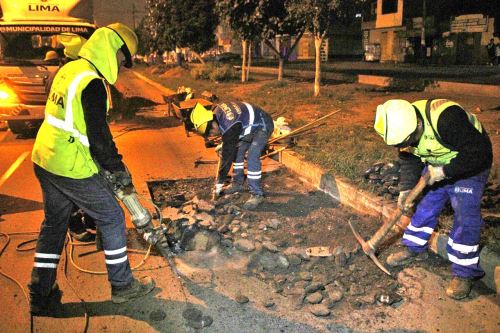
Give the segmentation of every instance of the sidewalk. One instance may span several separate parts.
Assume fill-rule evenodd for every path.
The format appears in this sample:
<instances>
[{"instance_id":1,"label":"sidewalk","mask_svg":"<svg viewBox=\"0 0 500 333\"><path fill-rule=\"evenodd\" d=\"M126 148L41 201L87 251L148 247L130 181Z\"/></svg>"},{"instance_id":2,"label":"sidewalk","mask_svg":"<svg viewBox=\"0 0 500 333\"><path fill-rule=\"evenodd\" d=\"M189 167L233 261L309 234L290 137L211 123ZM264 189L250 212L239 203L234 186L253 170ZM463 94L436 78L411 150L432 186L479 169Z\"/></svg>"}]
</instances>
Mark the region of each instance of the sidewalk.
<instances>
[{"instance_id":1,"label":"sidewalk","mask_svg":"<svg viewBox=\"0 0 500 333\"><path fill-rule=\"evenodd\" d=\"M447 81L467 83L494 85L500 85L500 66L472 65L456 65L450 66L428 65L421 65L405 63L392 64L387 63L356 61L342 61L332 60L321 64L322 76L326 75L326 79L331 75L335 74L339 76L355 78L358 75L366 75L387 76L408 79L424 79L438 81ZM314 62L302 62L290 62L284 65L284 69L285 75L295 75L295 71L315 72ZM260 71L264 69L271 70L275 70L277 75L278 65L271 62L256 61L250 71Z\"/></svg>"},{"instance_id":2,"label":"sidewalk","mask_svg":"<svg viewBox=\"0 0 500 333\"><path fill-rule=\"evenodd\" d=\"M387 202L371 193L359 190L345 179L331 175L321 168L304 160L301 156L293 152L288 151L284 151L278 154L280 162L303 179L345 205L349 206L363 214L367 214L386 221L394 212L397 206L393 203ZM484 247L480 254L481 267L485 270L486 274L482 281L490 288L498 293L500 290L500 255ZM431 237L430 244L431 250L443 258L447 259L446 245L448 241L447 235L434 232Z\"/></svg>"}]
</instances>

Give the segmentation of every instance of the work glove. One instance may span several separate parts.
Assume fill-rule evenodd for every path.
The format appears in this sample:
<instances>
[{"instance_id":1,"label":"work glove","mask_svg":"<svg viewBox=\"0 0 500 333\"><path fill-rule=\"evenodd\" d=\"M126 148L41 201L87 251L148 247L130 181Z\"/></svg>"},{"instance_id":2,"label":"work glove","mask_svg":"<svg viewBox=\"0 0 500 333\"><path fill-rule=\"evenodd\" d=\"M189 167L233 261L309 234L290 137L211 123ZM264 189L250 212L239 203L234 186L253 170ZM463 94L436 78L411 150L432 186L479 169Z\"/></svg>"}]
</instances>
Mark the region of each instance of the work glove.
<instances>
[{"instance_id":1,"label":"work glove","mask_svg":"<svg viewBox=\"0 0 500 333\"><path fill-rule=\"evenodd\" d=\"M214 190L213 194L214 194L215 197L219 197L221 195L224 184L216 184Z\"/></svg>"},{"instance_id":2,"label":"work glove","mask_svg":"<svg viewBox=\"0 0 500 333\"><path fill-rule=\"evenodd\" d=\"M397 204L398 208L402 211L408 210L413 207L413 201L412 203L406 203L406 199L411 191L412 190L404 190L406 191L401 191L399 194Z\"/></svg>"},{"instance_id":3,"label":"work glove","mask_svg":"<svg viewBox=\"0 0 500 333\"><path fill-rule=\"evenodd\" d=\"M435 166L429 165L428 168L429 175L429 179L428 184L431 185L444 179L445 179L445 174L443 168L443 166Z\"/></svg>"},{"instance_id":4,"label":"work glove","mask_svg":"<svg viewBox=\"0 0 500 333\"><path fill-rule=\"evenodd\" d=\"M222 143L218 144L215 148L215 151L220 158L222 155L222 150L223 144Z\"/></svg>"}]
</instances>

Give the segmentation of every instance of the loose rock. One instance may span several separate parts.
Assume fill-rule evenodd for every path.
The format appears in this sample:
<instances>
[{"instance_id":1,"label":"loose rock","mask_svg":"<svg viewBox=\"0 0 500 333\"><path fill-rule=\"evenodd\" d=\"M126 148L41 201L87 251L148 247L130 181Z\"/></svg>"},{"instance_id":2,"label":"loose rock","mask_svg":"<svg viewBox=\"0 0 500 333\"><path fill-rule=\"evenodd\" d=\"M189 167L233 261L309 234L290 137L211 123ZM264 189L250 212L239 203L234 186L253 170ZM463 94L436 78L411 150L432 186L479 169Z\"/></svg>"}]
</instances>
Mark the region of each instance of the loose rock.
<instances>
[{"instance_id":1,"label":"loose rock","mask_svg":"<svg viewBox=\"0 0 500 333\"><path fill-rule=\"evenodd\" d=\"M289 255L287 258L290 265L295 266L296 266L300 265L301 261L301 260L298 256L294 255Z\"/></svg>"},{"instance_id":2,"label":"loose rock","mask_svg":"<svg viewBox=\"0 0 500 333\"><path fill-rule=\"evenodd\" d=\"M245 239L238 239L234 244L237 249L244 252L251 252L255 250L255 245L252 241Z\"/></svg>"},{"instance_id":3,"label":"loose rock","mask_svg":"<svg viewBox=\"0 0 500 333\"><path fill-rule=\"evenodd\" d=\"M326 289L327 292L330 300L331 301L334 303L338 302L343 298L344 294L344 293L340 288L332 286L327 286Z\"/></svg>"},{"instance_id":4,"label":"loose rock","mask_svg":"<svg viewBox=\"0 0 500 333\"><path fill-rule=\"evenodd\" d=\"M282 255L279 255L277 259L278 265L286 269L287 268L288 268L290 264L289 263L286 257Z\"/></svg>"},{"instance_id":5,"label":"loose rock","mask_svg":"<svg viewBox=\"0 0 500 333\"><path fill-rule=\"evenodd\" d=\"M311 307L311 313L316 316L319 317L325 317L330 315L331 313L331 312L328 308L323 305L318 304L320 305L315 305Z\"/></svg>"},{"instance_id":6,"label":"loose rock","mask_svg":"<svg viewBox=\"0 0 500 333\"><path fill-rule=\"evenodd\" d=\"M264 241L262 244L263 247L267 250L273 253L275 253L279 251L278 247L272 243L268 241Z\"/></svg>"},{"instance_id":7,"label":"loose rock","mask_svg":"<svg viewBox=\"0 0 500 333\"><path fill-rule=\"evenodd\" d=\"M237 294L239 295L236 295L235 301L240 304L244 304L249 302L249 298L248 297L241 294Z\"/></svg>"},{"instance_id":8,"label":"loose rock","mask_svg":"<svg viewBox=\"0 0 500 333\"><path fill-rule=\"evenodd\" d=\"M323 295L319 292L315 292L315 293L310 294L306 297L306 301L311 304L316 304L320 303L323 299Z\"/></svg>"},{"instance_id":9,"label":"loose rock","mask_svg":"<svg viewBox=\"0 0 500 333\"><path fill-rule=\"evenodd\" d=\"M204 200L199 200L197 203L197 207L199 211L206 212L211 212L215 210L215 205Z\"/></svg>"},{"instance_id":10,"label":"loose rock","mask_svg":"<svg viewBox=\"0 0 500 333\"><path fill-rule=\"evenodd\" d=\"M153 321L161 321L166 318L166 314L164 311L160 310L155 310L150 313L149 318Z\"/></svg>"},{"instance_id":11,"label":"loose rock","mask_svg":"<svg viewBox=\"0 0 500 333\"><path fill-rule=\"evenodd\" d=\"M259 263L263 268L264 270L271 271L275 269L278 265L277 261L274 257L274 256L267 254L263 254L259 259Z\"/></svg>"},{"instance_id":12,"label":"loose rock","mask_svg":"<svg viewBox=\"0 0 500 333\"><path fill-rule=\"evenodd\" d=\"M281 222L277 219L273 218L268 221L268 227L269 227L276 230L277 229L278 229L281 224Z\"/></svg>"},{"instance_id":13,"label":"loose rock","mask_svg":"<svg viewBox=\"0 0 500 333\"><path fill-rule=\"evenodd\" d=\"M313 293L320 290L324 290L326 288L320 283L313 283L311 284L305 288L305 292L308 293Z\"/></svg>"},{"instance_id":14,"label":"loose rock","mask_svg":"<svg viewBox=\"0 0 500 333\"><path fill-rule=\"evenodd\" d=\"M298 276L299 276L301 280L307 281L311 281L313 278L313 274L310 272L300 271L302 272L299 272Z\"/></svg>"}]
</instances>

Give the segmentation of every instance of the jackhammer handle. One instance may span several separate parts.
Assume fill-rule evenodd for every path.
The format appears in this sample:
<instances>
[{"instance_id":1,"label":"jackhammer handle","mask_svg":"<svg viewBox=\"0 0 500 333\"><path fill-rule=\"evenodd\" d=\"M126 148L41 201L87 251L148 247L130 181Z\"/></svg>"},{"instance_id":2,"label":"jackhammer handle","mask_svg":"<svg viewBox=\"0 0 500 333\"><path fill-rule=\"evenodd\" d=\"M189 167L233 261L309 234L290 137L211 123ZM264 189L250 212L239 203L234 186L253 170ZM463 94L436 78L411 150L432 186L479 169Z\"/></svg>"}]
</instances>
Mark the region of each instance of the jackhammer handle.
<instances>
[{"instance_id":1,"label":"jackhammer handle","mask_svg":"<svg viewBox=\"0 0 500 333\"><path fill-rule=\"evenodd\" d=\"M368 242L367 242L372 249L376 250L378 246L381 241L387 234L392 227L399 221L400 217L404 214L404 210L399 209L399 206L396 211L392 217L385 223L382 226L372 237ZM407 197L405 201L404 206L413 202L422 192L426 186L430 177L428 172L422 176L420 178L417 184L410 192Z\"/></svg>"}]
</instances>

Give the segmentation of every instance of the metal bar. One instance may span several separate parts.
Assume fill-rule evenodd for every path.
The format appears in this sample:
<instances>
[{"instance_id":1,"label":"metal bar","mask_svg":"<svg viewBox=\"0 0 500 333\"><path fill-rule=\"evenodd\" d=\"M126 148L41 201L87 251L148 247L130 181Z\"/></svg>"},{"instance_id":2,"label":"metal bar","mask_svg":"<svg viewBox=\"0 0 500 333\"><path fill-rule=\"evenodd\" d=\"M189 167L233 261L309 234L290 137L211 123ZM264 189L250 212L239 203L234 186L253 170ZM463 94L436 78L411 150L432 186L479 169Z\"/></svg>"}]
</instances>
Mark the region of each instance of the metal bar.
<instances>
[{"instance_id":1,"label":"metal bar","mask_svg":"<svg viewBox=\"0 0 500 333\"><path fill-rule=\"evenodd\" d=\"M313 121L294 130L289 133L272 139L268 141L268 145L269 144L282 139L289 136L293 135L295 133L299 132L312 125L324 120L325 119L341 111L341 109L338 109L328 114Z\"/></svg>"}]
</instances>

